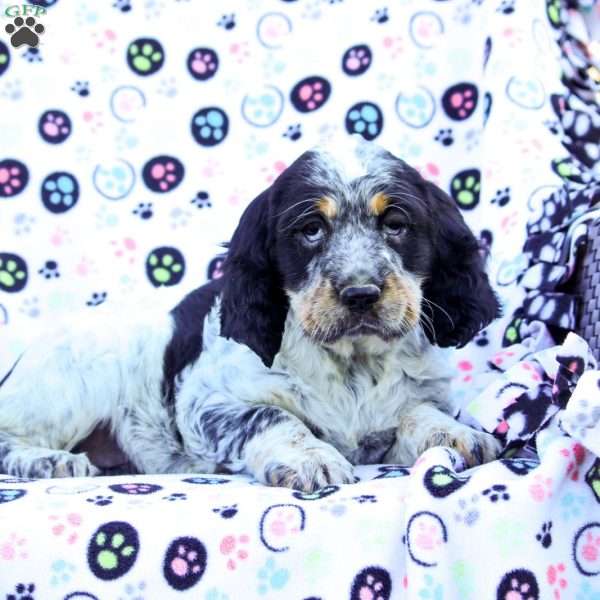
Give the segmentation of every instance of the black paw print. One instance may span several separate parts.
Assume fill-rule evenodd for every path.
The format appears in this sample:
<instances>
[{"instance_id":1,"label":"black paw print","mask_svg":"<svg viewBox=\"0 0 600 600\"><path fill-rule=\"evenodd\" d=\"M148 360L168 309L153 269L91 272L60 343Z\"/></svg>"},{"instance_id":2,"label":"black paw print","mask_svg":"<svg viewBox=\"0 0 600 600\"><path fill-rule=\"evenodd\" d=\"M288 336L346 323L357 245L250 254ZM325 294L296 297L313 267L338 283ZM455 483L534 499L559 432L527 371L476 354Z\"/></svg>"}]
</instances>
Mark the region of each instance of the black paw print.
<instances>
[{"instance_id":1,"label":"black paw print","mask_svg":"<svg viewBox=\"0 0 600 600\"><path fill-rule=\"evenodd\" d=\"M495 195L491 201L492 204L496 204L500 207L504 207L509 203L510 199L510 187L506 187L497 191Z\"/></svg>"},{"instance_id":2,"label":"black paw print","mask_svg":"<svg viewBox=\"0 0 600 600\"><path fill-rule=\"evenodd\" d=\"M30 63L42 62L43 60L42 56L38 48L29 48L23 53L22 57Z\"/></svg>"},{"instance_id":3,"label":"black paw print","mask_svg":"<svg viewBox=\"0 0 600 600\"><path fill-rule=\"evenodd\" d=\"M142 220L147 220L153 217L153 204L150 202L146 203L139 203L137 207L132 211L134 215L139 216Z\"/></svg>"},{"instance_id":4,"label":"black paw print","mask_svg":"<svg viewBox=\"0 0 600 600\"><path fill-rule=\"evenodd\" d=\"M44 26L41 24L36 24L36 19L30 16L24 20L21 16L15 18L12 24L7 24L5 27L5 31L11 36L10 40L13 47L17 48L22 45L26 45L32 48L36 47L39 42L39 35L43 34L45 30Z\"/></svg>"},{"instance_id":5,"label":"black paw print","mask_svg":"<svg viewBox=\"0 0 600 600\"><path fill-rule=\"evenodd\" d=\"M549 548L552 543L551 529L553 524L551 520L547 522L543 523L540 533L536 534L536 540L541 543L544 548Z\"/></svg>"},{"instance_id":6,"label":"black paw print","mask_svg":"<svg viewBox=\"0 0 600 600\"><path fill-rule=\"evenodd\" d=\"M301 128L301 124L296 124L288 126L287 130L283 133L283 137L287 138L292 141L296 141L300 139L302 135Z\"/></svg>"},{"instance_id":7,"label":"black paw print","mask_svg":"<svg viewBox=\"0 0 600 600\"><path fill-rule=\"evenodd\" d=\"M497 7L497 12L507 15L511 14L514 12L515 8L515 0L502 0L498 8Z\"/></svg>"},{"instance_id":8,"label":"black paw print","mask_svg":"<svg viewBox=\"0 0 600 600\"><path fill-rule=\"evenodd\" d=\"M227 519L231 519L236 515L238 511L237 504L232 505L220 507L211 509L213 512L219 514L222 518Z\"/></svg>"},{"instance_id":9,"label":"black paw print","mask_svg":"<svg viewBox=\"0 0 600 600\"><path fill-rule=\"evenodd\" d=\"M474 340L477 346L481 347L485 347L489 344L489 340L488 338L487 331L484 330L477 334Z\"/></svg>"},{"instance_id":10,"label":"black paw print","mask_svg":"<svg viewBox=\"0 0 600 600\"><path fill-rule=\"evenodd\" d=\"M187 495L184 493L173 493L168 496L163 497L164 500L171 501L171 502L178 501L187 500Z\"/></svg>"},{"instance_id":11,"label":"black paw print","mask_svg":"<svg viewBox=\"0 0 600 600\"><path fill-rule=\"evenodd\" d=\"M445 146L449 146L454 143L454 139L452 129L448 128L449 129L440 129L436 135L434 139L438 142Z\"/></svg>"},{"instance_id":12,"label":"black paw print","mask_svg":"<svg viewBox=\"0 0 600 600\"><path fill-rule=\"evenodd\" d=\"M359 496L353 497L353 500L355 500L361 504L366 503L374 503L378 502L376 496L372 495L361 495Z\"/></svg>"},{"instance_id":13,"label":"black paw print","mask_svg":"<svg viewBox=\"0 0 600 600\"><path fill-rule=\"evenodd\" d=\"M191 204L198 208L203 208L212 206L208 192L204 191L199 191L196 195L191 201Z\"/></svg>"},{"instance_id":14,"label":"black paw print","mask_svg":"<svg viewBox=\"0 0 600 600\"><path fill-rule=\"evenodd\" d=\"M38 273L42 275L44 278L48 279L59 278L60 274L58 270L58 265L56 261L52 260L48 260L41 269L38 270Z\"/></svg>"},{"instance_id":15,"label":"black paw print","mask_svg":"<svg viewBox=\"0 0 600 600\"><path fill-rule=\"evenodd\" d=\"M86 306L94 307L104 303L107 297L107 292L96 292L92 293L92 296L90 300L86 301Z\"/></svg>"},{"instance_id":16,"label":"black paw print","mask_svg":"<svg viewBox=\"0 0 600 600\"><path fill-rule=\"evenodd\" d=\"M507 491L507 486L502 484L496 484L489 488L482 491L483 495L487 497L490 501L495 503L499 500L508 501L510 497Z\"/></svg>"},{"instance_id":17,"label":"black paw print","mask_svg":"<svg viewBox=\"0 0 600 600\"><path fill-rule=\"evenodd\" d=\"M231 13L233 14L223 15L218 22L218 26L222 27L226 30L231 30L235 27L236 23L235 18L235 14Z\"/></svg>"},{"instance_id":18,"label":"black paw print","mask_svg":"<svg viewBox=\"0 0 600 600\"><path fill-rule=\"evenodd\" d=\"M106 496L98 495L92 498L87 498L86 501L93 504L97 506L106 506L111 504L113 499L113 496Z\"/></svg>"},{"instance_id":19,"label":"black paw print","mask_svg":"<svg viewBox=\"0 0 600 600\"><path fill-rule=\"evenodd\" d=\"M371 18L371 20L381 24L386 22L389 20L389 16L387 7L383 7L385 8L377 9L374 14Z\"/></svg>"},{"instance_id":20,"label":"black paw print","mask_svg":"<svg viewBox=\"0 0 600 600\"><path fill-rule=\"evenodd\" d=\"M35 584L31 583L27 584L19 583L15 587L15 593L7 594L6 600L34 600L34 596L32 595L35 590Z\"/></svg>"},{"instance_id":21,"label":"black paw print","mask_svg":"<svg viewBox=\"0 0 600 600\"><path fill-rule=\"evenodd\" d=\"M71 91L75 92L81 97L86 97L90 95L89 86L89 81L76 81L74 85L71 87Z\"/></svg>"},{"instance_id":22,"label":"black paw print","mask_svg":"<svg viewBox=\"0 0 600 600\"><path fill-rule=\"evenodd\" d=\"M114 4L113 2L113 7L125 13L130 11L132 7L131 2L131 0L115 0Z\"/></svg>"}]
</instances>

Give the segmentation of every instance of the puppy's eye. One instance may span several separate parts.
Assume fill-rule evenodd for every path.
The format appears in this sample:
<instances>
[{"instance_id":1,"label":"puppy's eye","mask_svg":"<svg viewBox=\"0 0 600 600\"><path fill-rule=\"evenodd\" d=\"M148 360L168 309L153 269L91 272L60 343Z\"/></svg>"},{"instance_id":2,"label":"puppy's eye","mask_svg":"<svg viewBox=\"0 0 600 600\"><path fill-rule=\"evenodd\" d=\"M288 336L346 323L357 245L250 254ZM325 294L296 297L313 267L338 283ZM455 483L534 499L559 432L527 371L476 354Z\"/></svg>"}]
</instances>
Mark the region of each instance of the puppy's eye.
<instances>
[{"instance_id":1,"label":"puppy's eye","mask_svg":"<svg viewBox=\"0 0 600 600\"><path fill-rule=\"evenodd\" d=\"M301 231L306 240L311 244L315 244L322 240L325 234L324 227L322 223L318 221L312 221L303 226Z\"/></svg>"},{"instance_id":2,"label":"puppy's eye","mask_svg":"<svg viewBox=\"0 0 600 600\"><path fill-rule=\"evenodd\" d=\"M395 211L391 211L384 215L382 224L383 230L387 233L391 235L398 236L402 235L408 228L404 214Z\"/></svg>"}]
</instances>

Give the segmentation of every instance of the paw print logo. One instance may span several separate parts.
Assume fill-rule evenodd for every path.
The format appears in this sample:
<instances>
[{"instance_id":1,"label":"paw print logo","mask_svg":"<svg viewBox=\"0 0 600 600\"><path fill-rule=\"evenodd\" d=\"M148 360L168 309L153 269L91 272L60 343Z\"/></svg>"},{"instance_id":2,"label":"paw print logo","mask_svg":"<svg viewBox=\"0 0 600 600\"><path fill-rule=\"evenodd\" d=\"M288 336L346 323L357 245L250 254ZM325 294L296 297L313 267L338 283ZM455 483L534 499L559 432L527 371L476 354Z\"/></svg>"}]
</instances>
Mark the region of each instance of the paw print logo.
<instances>
[{"instance_id":1,"label":"paw print logo","mask_svg":"<svg viewBox=\"0 0 600 600\"><path fill-rule=\"evenodd\" d=\"M38 270L38 273L46 279L50 279L59 278L60 274L58 268L58 263L53 260L49 260L44 263L44 266Z\"/></svg>"},{"instance_id":2,"label":"paw print logo","mask_svg":"<svg viewBox=\"0 0 600 600\"><path fill-rule=\"evenodd\" d=\"M447 147L452 145L454 142L453 131L449 128L445 129L440 129L434 138L434 140Z\"/></svg>"},{"instance_id":3,"label":"paw print logo","mask_svg":"<svg viewBox=\"0 0 600 600\"><path fill-rule=\"evenodd\" d=\"M274 552L279 552L288 550L292 541L296 539L300 533L304 530L305 524L305 511L299 506L291 504L278 504L267 508L263 514L260 521L260 537L262 542L266 548Z\"/></svg>"},{"instance_id":4,"label":"paw print logo","mask_svg":"<svg viewBox=\"0 0 600 600\"><path fill-rule=\"evenodd\" d=\"M541 543L542 547L547 549L551 546L552 542L552 536L551 532L553 524L552 521L543 522L540 532L536 534L536 540Z\"/></svg>"},{"instance_id":5,"label":"paw print logo","mask_svg":"<svg viewBox=\"0 0 600 600\"><path fill-rule=\"evenodd\" d=\"M192 537L180 537L172 541L165 554L163 572L163 574L168 584L176 590L181 591L189 589L198 583L204 573L206 567L207 553L204 545L199 539Z\"/></svg>"},{"instance_id":6,"label":"paw print logo","mask_svg":"<svg viewBox=\"0 0 600 600\"><path fill-rule=\"evenodd\" d=\"M494 196L491 201L491 204L495 204L500 207L504 207L509 203L510 199L510 186L502 189L497 190Z\"/></svg>"},{"instance_id":7,"label":"paw print logo","mask_svg":"<svg viewBox=\"0 0 600 600\"><path fill-rule=\"evenodd\" d=\"M216 24L224 29L229 31L235 28L236 24L235 14L231 13L232 14L227 14L222 16Z\"/></svg>"},{"instance_id":8,"label":"paw print logo","mask_svg":"<svg viewBox=\"0 0 600 600\"><path fill-rule=\"evenodd\" d=\"M192 118L191 129L192 135L196 142L202 146L210 147L218 144L222 142L228 134L229 126L229 120L227 114L220 107L208 107L198 110Z\"/></svg>"},{"instance_id":9,"label":"paw print logo","mask_svg":"<svg viewBox=\"0 0 600 600\"><path fill-rule=\"evenodd\" d=\"M290 100L295 109L302 113L307 113L320 109L327 101L331 93L331 85L328 80L320 76L312 76L303 79L294 86L290 93Z\"/></svg>"},{"instance_id":10,"label":"paw print logo","mask_svg":"<svg viewBox=\"0 0 600 600\"><path fill-rule=\"evenodd\" d=\"M2 542L0 542L0 560L11 561L17 559L24 559L28 558L27 545L27 540L18 536L16 533L12 533Z\"/></svg>"},{"instance_id":11,"label":"paw print logo","mask_svg":"<svg viewBox=\"0 0 600 600\"><path fill-rule=\"evenodd\" d=\"M119 10L124 13L130 12L132 7L131 2L131 0L115 0L113 4L113 7Z\"/></svg>"},{"instance_id":12,"label":"paw print logo","mask_svg":"<svg viewBox=\"0 0 600 600\"><path fill-rule=\"evenodd\" d=\"M50 174L44 179L41 189L41 199L44 206L48 211L54 214L60 214L72 209L77 204L79 197L79 185L77 180L72 174L65 172L55 172Z\"/></svg>"},{"instance_id":13,"label":"paw print logo","mask_svg":"<svg viewBox=\"0 0 600 600\"><path fill-rule=\"evenodd\" d=\"M7 594L6 600L34 600L33 594L35 591L35 584L31 583L26 584L22 583L18 583L14 588L15 592Z\"/></svg>"},{"instance_id":14,"label":"paw print logo","mask_svg":"<svg viewBox=\"0 0 600 600\"><path fill-rule=\"evenodd\" d=\"M470 527L476 523L479 518L480 513L476 505L479 501L479 497L476 493L468 500L462 497L458 502L459 512L454 514L455 519L457 522L461 522Z\"/></svg>"},{"instance_id":15,"label":"paw print logo","mask_svg":"<svg viewBox=\"0 0 600 600\"><path fill-rule=\"evenodd\" d=\"M359 134L365 139L369 141L373 140L380 134L383 127L383 115L380 109L376 104L369 102L359 102L351 107L348 111L345 118L345 123L346 131L351 134Z\"/></svg>"},{"instance_id":16,"label":"paw print logo","mask_svg":"<svg viewBox=\"0 0 600 600\"><path fill-rule=\"evenodd\" d=\"M509 81L506 88L506 95L513 103L522 108L533 110L541 109L544 105L546 97L546 93L541 81L537 79L524 79L514 75Z\"/></svg>"},{"instance_id":17,"label":"paw print logo","mask_svg":"<svg viewBox=\"0 0 600 600\"><path fill-rule=\"evenodd\" d=\"M177 284L182 280L185 273L185 260L183 255L177 248L164 246L156 248L149 253L146 262L146 273L149 280L154 287L167 286L172 286Z\"/></svg>"},{"instance_id":18,"label":"paw print logo","mask_svg":"<svg viewBox=\"0 0 600 600\"><path fill-rule=\"evenodd\" d=\"M29 171L25 164L15 159L5 159L0 162L0 198L6 198L15 196L24 190L29 180Z\"/></svg>"},{"instance_id":19,"label":"paw print logo","mask_svg":"<svg viewBox=\"0 0 600 600\"><path fill-rule=\"evenodd\" d=\"M51 586L56 586L67 583L70 581L76 569L75 565L67 562L61 559L54 561L51 565L52 575L50 581Z\"/></svg>"},{"instance_id":20,"label":"paw print logo","mask_svg":"<svg viewBox=\"0 0 600 600\"><path fill-rule=\"evenodd\" d=\"M6 503L17 500L22 497L25 496L26 492L25 490L17 489L0 489L0 504ZM6 483L6 480L3 480L2 483Z\"/></svg>"},{"instance_id":21,"label":"paw print logo","mask_svg":"<svg viewBox=\"0 0 600 600\"><path fill-rule=\"evenodd\" d=\"M177 187L182 181L184 177L185 171L183 163L178 158L162 155L153 158L145 164L142 172L142 176L145 184L151 191L161 193L166 193L171 191Z\"/></svg>"},{"instance_id":22,"label":"paw print logo","mask_svg":"<svg viewBox=\"0 0 600 600\"><path fill-rule=\"evenodd\" d=\"M264 565L258 572L258 593L263 596L272 590L276 591L284 588L289 579L289 570L282 568L278 568L274 558L269 558Z\"/></svg>"},{"instance_id":23,"label":"paw print logo","mask_svg":"<svg viewBox=\"0 0 600 600\"><path fill-rule=\"evenodd\" d=\"M374 600L389 600L391 592L391 578L389 572L384 569L377 567L367 567L356 575L353 581L350 596L350 600L362 600L368 598Z\"/></svg>"},{"instance_id":24,"label":"paw print logo","mask_svg":"<svg viewBox=\"0 0 600 600\"><path fill-rule=\"evenodd\" d=\"M19 16L15 18L13 22L5 26L5 31L11 36L10 40L13 47L17 48L23 45L33 48L37 47L39 40L39 36L45 32L45 28L41 23L37 23L35 18L30 16L25 19Z\"/></svg>"},{"instance_id":25,"label":"paw print logo","mask_svg":"<svg viewBox=\"0 0 600 600\"><path fill-rule=\"evenodd\" d=\"M466 169L456 174L452 179L450 185L450 194L460 208L470 210L479 205L481 184L481 172L477 169Z\"/></svg>"},{"instance_id":26,"label":"paw print logo","mask_svg":"<svg viewBox=\"0 0 600 600\"><path fill-rule=\"evenodd\" d=\"M212 280L217 279L223 276L223 267L225 258L223 255L212 258L207 268L207 279Z\"/></svg>"},{"instance_id":27,"label":"paw print logo","mask_svg":"<svg viewBox=\"0 0 600 600\"><path fill-rule=\"evenodd\" d=\"M427 126L432 120L436 112L436 103L432 92L424 86L415 87L417 88L405 90L398 95L396 99L395 106L396 113L398 117L402 122L410 127L417 129Z\"/></svg>"},{"instance_id":28,"label":"paw print logo","mask_svg":"<svg viewBox=\"0 0 600 600\"><path fill-rule=\"evenodd\" d=\"M138 203L137 207L133 209L132 213L139 217L143 220L147 220L153 217L153 205L150 201L146 203Z\"/></svg>"},{"instance_id":29,"label":"paw print logo","mask_svg":"<svg viewBox=\"0 0 600 600\"><path fill-rule=\"evenodd\" d=\"M184 493L172 493L169 495L162 498L170 502L174 502L187 500L187 495Z\"/></svg>"},{"instance_id":30,"label":"paw print logo","mask_svg":"<svg viewBox=\"0 0 600 600\"><path fill-rule=\"evenodd\" d=\"M212 205L210 199L209 193L205 191L198 191L196 196L189 202L194 206L200 209L205 208L210 208Z\"/></svg>"},{"instance_id":31,"label":"paw print logo","mask_svg":"<svg viewBox=\"0 0 600 600\"><path fill-rule=\"evenodd\" d=\"M143 76L149 76L159 71L162 67L164 63L164 50L160 42L153 38L139 38L132 42L127 49L127 62L132 71L138 75Z\"/></svg>"},{"instance_id":32,"label":"paw print logo","mask_svg":"<svg viewBox=\"0 0 600 600\"><path fill-rule=\"evenodd\" d=\"M460 121L464 120L470 117L476 109L478 98L478 88L473 84L465 82L450 86L444 93L442 97L442 106L448 117L453 120Z\"/></svg>"},{"instance_id":33,"label":"paw print logo","mask_svg":"<svg viewBox=\"0 0 600 600\"><path fill-rule=\"evenodd\" d=\"M154 484L140 483L127 483L123 484L113 484L108 487L113 491L119 493L131 495L146 495L154 493L161 490L162 486Z\"/></svg>"},{"instance_id":34,"label":"paw print logo","mask_svg":"<svg viewBox=\"0 0 600 600\"><path fill-rule=\"evenodd\" d=\"M27 285L28 275L27 263L18 255L11 253L0 253L0 290L6 292L13 293L21 291Z\"/></svg>"},{"instance_id":35,"label":"paw print logo","mask_svg":"<svg viewBox=\"0 0 600 600\"><path fill-rule=\"evenodd\" d=\"M502 484L496 484L482 491L483 496L487 497L492 503L496 503L500 500L507 501L511 498L507 490L507 486Z\"/></svg>"},{"instance_id":36,"label":"paw print logo","mask_svg":"<svg viewBox=\"0 0 600 600\"><path fill-rule=\"evenodd\" d=\"M445 525L439 516L432 512L426 511L421 511L412 515L407 525L407 529L405 539L411 559L418 565L428 567L438 565L438 558L442 549L443 544L447 543L447 530Z\"/></svg>"},{"instance_id":37,"label":"paw print logo","mask_svg":"<svg viewBox=\"0 0 600 600\"><path fill-rule=\"evenodd\" d=\"M69 136L71 132L72 126L70 118L65 112L58 110L48 110L43 113L39 119L38 128L41 137L47 142L53 144L58 144L64 142Z\"/></svg>"},{"instance_id":38,"label":"paw print logo","mask_svg":"<svg viewBox=\"0 0 600 600\"><path fill-rule=\"evenodd\" d=\"M111 161L106 161L96 166L93 173L92 179L94 187L99 194L110 200L120 200L128 196L135 184L136 180L135 170L130 163L122 159L116 159Z\"/></svg>"},{"instance_id":39,"label":"paw print logo","mask_svg":"<svg viewBox=\"0 0 600 600\"><path fill-rule=\"evenodd\" d=\"M546 575L548 583L554 588L554 597L556 600L560 600L561 592L567 587L568 583L565 577L566 568L563 562L555 565L551 565L547 568Z\"/></svg>"},{"instance_id":40,"label":"paw print logo","mask_svg":"<svg viewBox=\"0 0 600 600\"><path fill-rule=\"evenodd\" d=\"M231 535L227 535L221 540L219 548L222 555L227 557L227 568L230 570L234 570L237 568L236 559L242 561L248 559L248 552L245 548L250 539L248 535L242 535L238 537Z\"/></svg>"},{"instance_id":41,"label":"paw print logo","mask_svg":"<svg viewBox=\"0 0 600 600\"><path fill-rule=\"evenodd\" d=\"M539 600L539 587L536 578L532 572L525 569L516 569L504 575L497 589L497 600Z\"/></svg>"},{"instance_id":42,"label":"paw print logo","mask_svg":"<svg viewBox=\"0 0 600 600\"><path fill-rule=\"evenodd\" d=\"M342 69L345 74L349 76L357 76L366 72L372 64L372 53L368 45L360 44L351 47L345 52L342 58Z\"/></svg>"},{"instance_id":43,"label":"paw print logo","mask_svg":"<svg viewBox=\"0 0 600 600\"><path fill-rule=\"evenodd\" d=\"M89 81L76 81L70 89L74 92L81 97L86 97L90 95L89 85Z\"/></svg>"},{"instance_id":44,"label":"paw print logo","mask_svg":"<svg viewBox=\"0 0 600 600\"><path fill-rule=\"evenodd\" d=\"M44 62L39 48L28 48L22 55L25 60L30 63L35 63Z\"/></svg>"},{"instance_id":45,"label":"paw print logo","mask_svg":"<svg viewBox=\"0 0 600 600\"><path fill-rule=\"evenodd\" d=\"M256 127L267 127L273 125L280 117L284 107L284 100L283 93L276 87L271 85L267 85L249 94L245 95L242 101L241 113L244 119L250 124Z\"/></svg>"},{"instance_id":46,"label":"paw print logo","mask_svg":"<svg viewBox=\"0 0 600 600\"><path fill-rule=\"evenodd\" d=\"M62 517L58 515L50 515L48 518L53 524L51 528L53 535L57 537L62 537L64 533L67 543L70 545L74 544L79 538L78 528L81 526L82 518L78 513L69 513Z\"/></svg>"},{"instance_id":47,"label":"paw print logo","mask_svg":"<svg viewBox=\"0 0 600 600\"><path fill-rule=\"evenodd\" d=\"M302 136L301 124L297 124L289 125L285 132L284 131L283 136L291 141L295 141L299 140Z\"/></svg>"},{"instance_id":48,"label":"paw print logo","mask_svg":"<svg viewBox=\"0 0 600 600\"><path fill-rule=\"evenodd\" d=\"M217 52L211 48L200 47L191 51L188 57L187 62L188 69L192 77L199 81L203 81L213 78L217 71L219 66L219 60Z\"/></svg>"},{"instance_id":49,"label":"paw print logo","mask_svg":"<svg viewBox=\"0 0 600 600\"><path fill-rule=\"evenodd\" d=\"M600 522L593 522L585 525L579 529L574 538L573 545L573 555L577 569L581 573L586 576L594 576L600 574Z\"/></svg>"},{"instance_id":50,"label":"paw print logo","mask_svg":"<svg viewBox=\"0 0 600 600\"><path fill-rule=\"evenodd\" d=\"M103 304L106 300L107 296L107 292L103 291L104 292L93 292L90 299L86 301L86 305L90 307L94 307Z\"/></svg>"},{"instance_id":51,"label":"paw print logo","mask_svg":"<svg viewBox=\"0 0 600 600\"><path fill-rule=\"evenodd\" d=\"M97 495L97 496L85 499L87 502L93 504L97 506L107 506L111 504L113 500L113 496L109 496Z\"/></svg>"},{"instance_id":52,"label":"paw print logo","mask_svg":"<svg viewBox=\"0 0 600 600\"><path fill-rule=\"evenodd\" d=\"M224 519L230 519L237 515L238 511L237 504L232 505L220 507L211 509L213 512L218 514Z\"/></svg>"},{"instance_id":53,"label":"paw print logo","mask_svg":"<svg viewBox=\"0 0 600 600\"><path fill-rule=\"evenodd\" d=\"M389 15L387 6L379 9L376 9L372 17L371 16L371 21L381 24L385 23L389 21Z\"/></svg>"},{"instance_id":54,"label":"paw print logo","mask_svg":"<svg viewBox=\"0 0 600 600\"><path fill-rule=\"evenodd\" d=\"M107 581L116 579L127 573L133 566L137 558L140 546L138 532L127 522L113 521L101 525L93 535L88 545L87 553L88 565L93 574L100 579Z\"/></svg>"}]
</instances>

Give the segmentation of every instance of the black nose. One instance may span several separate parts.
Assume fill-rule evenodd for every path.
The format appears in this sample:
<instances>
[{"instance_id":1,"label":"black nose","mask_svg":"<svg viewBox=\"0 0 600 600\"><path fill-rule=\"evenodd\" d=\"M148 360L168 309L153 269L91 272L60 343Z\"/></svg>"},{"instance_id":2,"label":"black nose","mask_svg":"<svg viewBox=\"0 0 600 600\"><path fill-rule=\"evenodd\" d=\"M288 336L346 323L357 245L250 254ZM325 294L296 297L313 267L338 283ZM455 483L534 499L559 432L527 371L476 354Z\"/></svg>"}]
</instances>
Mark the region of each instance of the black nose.
<instances>
[{"instance_id":1,"label":"black nose","mask_svg":"<svg viewBox=\"0 0 600 600\"><path fill-rule=\"evenodd\" d=\"M370 284L371 285L355 286L350 286L343 289L340 295L342 303L351 310L363 311L374 305L379 299L381 295L381 291L378 286Z\"/></svg>"}]
</instances>

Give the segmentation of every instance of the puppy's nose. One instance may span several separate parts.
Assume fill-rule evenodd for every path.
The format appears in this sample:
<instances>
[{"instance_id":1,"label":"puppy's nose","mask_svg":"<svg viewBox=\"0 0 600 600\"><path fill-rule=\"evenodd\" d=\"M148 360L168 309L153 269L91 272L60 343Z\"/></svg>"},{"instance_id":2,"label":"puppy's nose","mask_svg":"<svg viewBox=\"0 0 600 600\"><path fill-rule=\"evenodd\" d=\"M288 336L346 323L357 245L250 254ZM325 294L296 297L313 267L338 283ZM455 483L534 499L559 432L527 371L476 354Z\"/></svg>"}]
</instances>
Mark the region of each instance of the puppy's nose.
<instances>
[{"instance_id":1,"label":"puppy's nose","mask_svg":"<svg viewBox=\"0 0 600 600\"><path fill-rule=\"evenodd\" d=\"M355 286L350 286L343 289L340 295L341 302L351 310L358 311L362 311L366 310L375 304L379 299L381 295L381 291L379 287L370 283L369 285Z\"/></svg>"}]
</instances>

